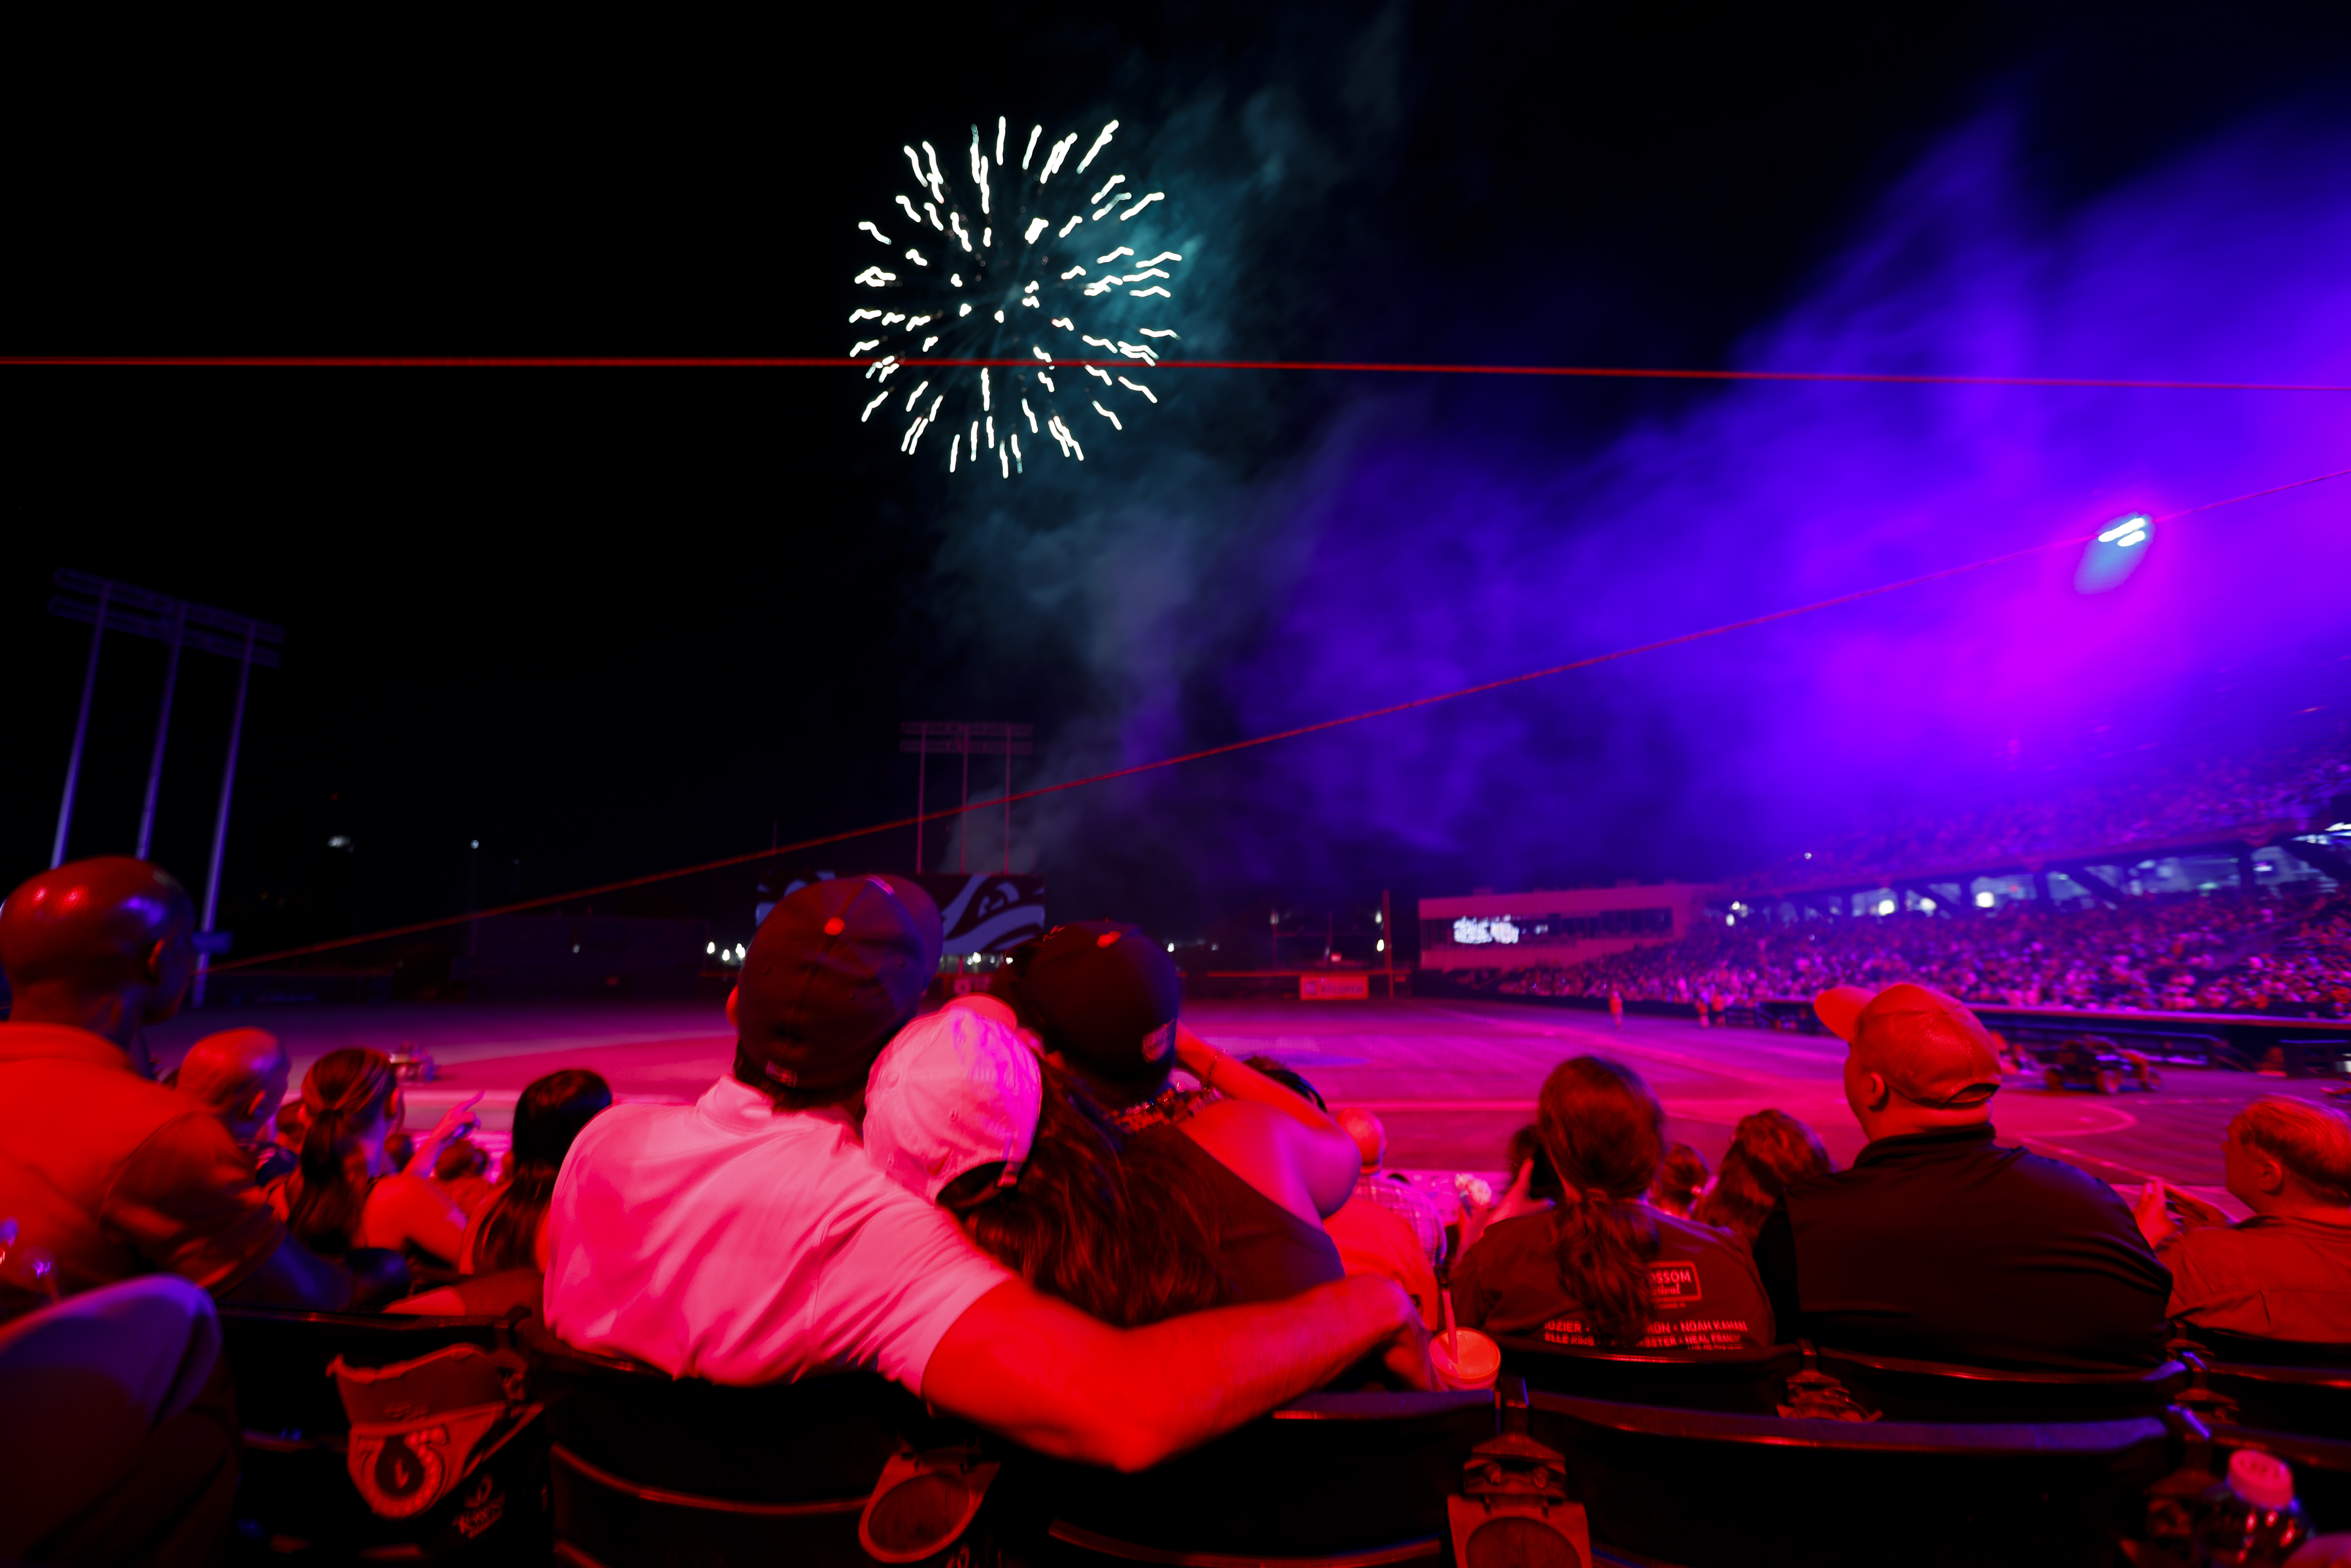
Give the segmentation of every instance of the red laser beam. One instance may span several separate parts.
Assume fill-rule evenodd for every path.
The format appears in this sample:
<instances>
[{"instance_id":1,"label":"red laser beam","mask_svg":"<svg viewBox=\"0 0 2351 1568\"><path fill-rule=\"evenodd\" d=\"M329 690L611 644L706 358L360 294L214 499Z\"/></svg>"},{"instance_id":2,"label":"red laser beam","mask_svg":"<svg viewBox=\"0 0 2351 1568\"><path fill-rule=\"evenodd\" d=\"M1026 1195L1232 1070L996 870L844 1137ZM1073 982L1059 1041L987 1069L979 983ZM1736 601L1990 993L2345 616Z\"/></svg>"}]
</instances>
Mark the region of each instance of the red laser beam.
<instances>
[{"instance_id":1,"label":"red laser beam","mask_svg":"<svg viewBox=\"0 0 2351 1568\"><path fill-rule=\"evenodd\" d=\"M1782 622L1982 570L2097 539L2095 529L1938 570L1659 640L1317 722L1038 788L985 802L989 809L1088 787L1358 724ZM967 807L935 810L662 872L628 878L475 912L407 925L214 966L214 974L535 909L748 863L965 814ZM2149 521L2167 522L2351 476L2349 467L2153 516Z\"/></svg>"},{"instance_id":2,"label":"red laser beam","mask_svg":"<svg viewBox=\"0 0 2351 1568\"><path fill-rule=\"evenodd\" d=\"M1065 368L1256 371L1728 382L1755 382L2132 390L2351 392L2351 384L2082 377L1984 376L1945 374L1392 362L1164 359L1149 365L1129 359L1057 359L1048 365L1032 358L971 358L911 357L891 361L904 368ZM483 368L865 368L881 361L870 358L736 356L186 356L0 355L0 365Z\"/></svg>"}]
</instances>

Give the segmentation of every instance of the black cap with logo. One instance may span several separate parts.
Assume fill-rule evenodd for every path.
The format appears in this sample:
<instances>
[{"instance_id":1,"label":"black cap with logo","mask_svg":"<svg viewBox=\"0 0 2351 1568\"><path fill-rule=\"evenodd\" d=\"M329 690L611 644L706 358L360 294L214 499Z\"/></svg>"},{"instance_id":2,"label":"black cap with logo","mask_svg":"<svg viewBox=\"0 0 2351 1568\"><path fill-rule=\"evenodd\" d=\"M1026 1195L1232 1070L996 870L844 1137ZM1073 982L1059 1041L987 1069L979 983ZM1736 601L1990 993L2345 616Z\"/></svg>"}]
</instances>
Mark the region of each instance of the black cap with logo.
<instances>
[{"instance_id":1,"label":"black cap with logo","mask_svg":"<svg viewBox=\"0 0 2351 1568\"><path fill-rule=\"evenodd\" d=\"M1012 1005L1025 1026L1034 1030L1049 1051L1061 1052L1075 1066L1113 1083L1148 1087L1164 1080L1174 1062L1176 1026L1180 1007L1181 977L1171 958L1138 927L1120 922L1091 921L1061 925L1016 950L989 988Z\"/></svg>"},{"instance_id":2,"label":"black cap with logo","mask_svg":"<svg viewBox=\"0 0 2351 1568\"><path fill-rule=\"evenodd\" d=\"M737 1075L747 1081L814 1094L835 1091L862 1080L879 1051L910 1019L937 966L942 938L935 906L926 898L911 898L885 876L859 876L813 883L780 899L757 930L744 960L736 995Z\"/></svg>"}]
</instances>

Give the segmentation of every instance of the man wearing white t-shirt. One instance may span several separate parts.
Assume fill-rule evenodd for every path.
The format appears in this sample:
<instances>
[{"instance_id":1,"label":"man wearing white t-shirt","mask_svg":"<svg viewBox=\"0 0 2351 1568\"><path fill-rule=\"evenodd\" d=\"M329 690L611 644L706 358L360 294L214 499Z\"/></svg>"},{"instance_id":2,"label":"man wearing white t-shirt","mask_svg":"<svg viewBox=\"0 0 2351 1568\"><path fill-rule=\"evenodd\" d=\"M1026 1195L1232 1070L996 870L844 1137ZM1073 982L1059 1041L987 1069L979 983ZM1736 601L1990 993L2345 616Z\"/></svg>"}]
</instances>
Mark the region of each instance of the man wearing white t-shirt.
<instances>
[{"instance_id":1,"label":"man wearing white t-shirt","mask_svg":"<svg viewBox=\"0 0 2351 1568\"><path fill-rule=\"evenodd\" d=\"M545 1303L549 1326L569 1343L634 1356L677 1375L746 1385L854 1367L880 1371L932 1404L1046 1453L1134 1470L1186 1449L1323 1383L1370 1353L1416 1386L1428 1385L1424 1333L1409 1298L1391 1281L1368 1276L1332 1283L1281 1302L1207 1312L1131 1331L1115 1330L1031 1289L973 1247L947 1213L897 1185L867 1161L858 1133L867 1071L883 1047L912 1016L940 949L936 912L913 885L864 876L814 883L781 900L756 934L727 1009L738 1035L736 1067L694 1106L619 1105L588 1124L564 1163L552 1200Z\"/></svg>"}]
</instances>

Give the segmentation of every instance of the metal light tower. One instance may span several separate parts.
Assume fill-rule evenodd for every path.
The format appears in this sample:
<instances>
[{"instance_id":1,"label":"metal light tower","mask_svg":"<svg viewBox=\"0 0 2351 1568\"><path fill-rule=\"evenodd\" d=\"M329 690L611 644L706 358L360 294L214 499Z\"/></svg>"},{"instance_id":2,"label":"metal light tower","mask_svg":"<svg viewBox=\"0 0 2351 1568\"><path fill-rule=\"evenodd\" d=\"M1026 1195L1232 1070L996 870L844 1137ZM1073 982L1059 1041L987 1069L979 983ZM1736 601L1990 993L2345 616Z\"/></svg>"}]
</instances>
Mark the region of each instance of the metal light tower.
<instances>
[{"instance_id":1,"label":"metal light tower","mask_svg":"<svg viewBox=\"0 0 2351 1568\"><path fill-rule=\"evenodd\" d=\"M916 872L925 871L924 853L924 802L929 754L959 754L962 758L962 792L958 825L968 811L971 755L1000 755L1004 757L1004 831L1003 872L1008 875L1011 836L1010 799L1010 760L1013 756L1030 754L1033 726L1021 724L956 721L902 720L900 751L919 755L918 774ZM966 871L967 834L958 833L958 872Z\"/></svg>"},{"instance_id":2,"label":"metal light tower","mask_svg":"<svg viewBox=\"0 0 2351 1568\"><path fill-rule=\"evenodd\" d=\"M279 666L284 628L209 606L178 600L128 584L60 568L52 580L62 591L48 602L52 615L92 624L91 643L52 852L52 867L65 861L102 639L109 629L164 642L168 649L165 680L134 853L143 860L150 851L180 653L186 647L238 660L239 674L212 841L200 930L210 935L214 929L225 838L252 665ZM210 944L201 944L195 1001L202 1004L204 970L212 955Z\"/></svg>"}]
</instances>

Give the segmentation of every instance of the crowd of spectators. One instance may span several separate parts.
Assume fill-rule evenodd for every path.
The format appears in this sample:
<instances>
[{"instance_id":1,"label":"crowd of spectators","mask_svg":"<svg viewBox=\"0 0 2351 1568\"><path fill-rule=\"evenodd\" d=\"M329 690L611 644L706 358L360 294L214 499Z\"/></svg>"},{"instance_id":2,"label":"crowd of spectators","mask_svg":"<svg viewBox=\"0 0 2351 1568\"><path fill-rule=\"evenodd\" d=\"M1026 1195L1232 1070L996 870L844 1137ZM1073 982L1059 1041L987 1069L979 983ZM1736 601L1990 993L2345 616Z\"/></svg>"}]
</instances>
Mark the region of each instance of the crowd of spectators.
<instances>
[{"instance_id":1,"label":"crowd of spectators","mask_svg":"<svg viewBox=\"0 0 2351 1568\"><path fill-rule=\"evenodd\" d=\"M2128 777L2053 790L2044 789L1977 805L1946 804L1888 826L1882 821L1824 840L1739 885L1759 891L1863 877L1896 876L2015 864L2032 859L2286 830L2296 832L2329 827L2334 804L2351 790L2351 749L2339 743L2276 748L2238 757L2207 757L2136 770Z\"/></svg>"},{"instance_id":2,"label":"crowd of spectators","mask_svg":"<svg viewBox=\"0 0 2351 1568\"><path fill-rule=\"evenodd\" d=\"M2335 1346L2351 1329L2351 1118L2297 1100L2260 1100L2229 1127L2229 1187L2255 1216L2239 1226L2153 1182L2134 1207L2073 1166L1998 1144L1991 1111L2002 1074L1992 1040L1962 1002L1912 983L1821 988L1816 1011L1848 1045L1844 1094L1868 1145L1839 1173L1809 1127L1775 1110L1742 1120L1719 1176L1666 1136L1663 1107L1631 1065L1591 1055L1560 1062L1510 1151L1516 1177L1498 1202L1468 1204L1453 1236L1426 1197L1384 1171L1384 1131L1270 1060L1235 1061L1182 1026L1179 977L1160 944L1115 921L1061 925L1021 949L983 993L920 1013L942 941L936 908L913 882L872 875L818 883L785 897L759 926L727 1007L736 1060L696 1105L619 1104L594 1073L565 1069L532 1083L517 1106L511 1156L494 1182L469 1149L470 1101L404 1150L402 1092L391 1060L371 1050L329 1051L303 1074L296 1115L278 1116L290 1070L276 1040L250 1030L202 1041L175 1087L157 1082L142 1030L173 1014L193 975L191 907L177 883L145 862L110 859L63 866L20 886L0 911L0 951L16 1009L0 1030L0 1278L34 1281L0 1300L0 1375L42 1369L6 1427L38 1433L68 1479L0 1531L0 1555L43 1562L100 1531L148 1562L201 1562L223 1525L237 1465L213 1301L425 1312L533 1310L562 1342L683 1376L747 1385L860 1367L899 1382L933 1407L1046 1454L1132 1470L1155 1464L1333 1380L1484 1386L1456 1339L1433 1354L1431 1323L1664 1355L1814 1341L2005 1369L2137 1369L2157 1364L2175 1322ZM142 1469L139 1456L166 1440L195 1463ZM297 1146L286 1176L258 1179L280 1138ZM139 1394L93 1403L94 1385Z\"/></svg>"},{"instance_id":3,"label":"crowd of spectators","mask_svg":"<svg viewBox=\"0 0 2351 1568\"><path fill-rule=\"evenodd\" d=\"M2351 1018L2351 896L2273 892L2132 896L2117 905L2039 909L2020 902L1988 911L1970 909L1698 926L1679 941L1635 948L1580 964L1480 973L1469 981L1502 994L1605 998L1729 1007L1771 998L1803 998L1834 985L1877 986L1910 978L1973 1002L2125 1010Z\"/></svg>"}]
</instances>

